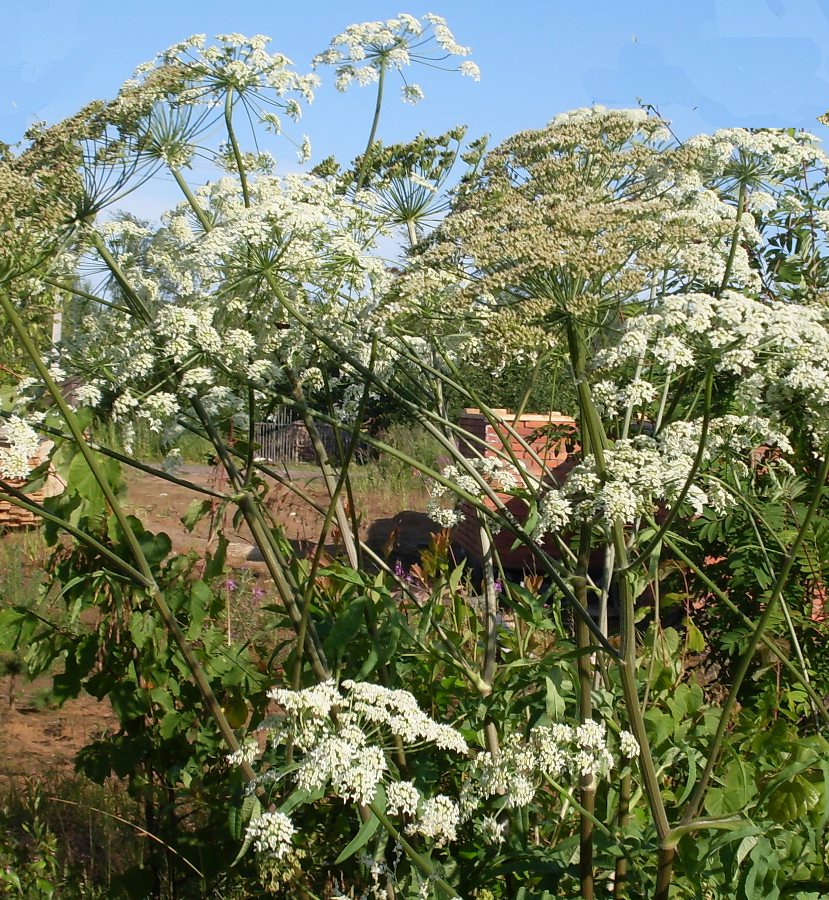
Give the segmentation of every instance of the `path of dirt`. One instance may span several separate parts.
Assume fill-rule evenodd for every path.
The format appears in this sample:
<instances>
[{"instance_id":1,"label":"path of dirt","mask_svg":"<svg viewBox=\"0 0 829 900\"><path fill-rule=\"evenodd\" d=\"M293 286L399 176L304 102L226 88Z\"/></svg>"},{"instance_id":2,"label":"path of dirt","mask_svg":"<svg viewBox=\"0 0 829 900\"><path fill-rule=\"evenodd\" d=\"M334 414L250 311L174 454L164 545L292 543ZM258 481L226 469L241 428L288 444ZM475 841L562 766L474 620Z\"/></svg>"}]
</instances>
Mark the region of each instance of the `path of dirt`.
<instances>
[{"instance_id":1,"label":"path of dirt","mask_svg":"<svg viewBox=\"0 0 829 900\"><path fill-rule=\"evenodd\" d=\"M0 790L4 782L55 771L68 772L80 747L118 725L107 703L85 695L58 708L51 708L42 701L49 680L42 678L30 685L7 675L0 679ZM360 535L376 552L407 565L416 561L436 527L421 510L425 508L425 496L399 497L390 492L373 492L354 498L359 511ZM187 488L135 472L128 477L128 507L150 531L168 533L175 552L203 552L215 545L218 507L189 533L180 520L194 497L205 498ZM289 491L273 481L267 496L268 509L300 553L307 553L319 539L321 516ZM228 563L231 568L266 586L267 573L244 523L234 529L228 513L224 526L229 539ZM175 473L184 480L225 492L228 488L215 468L186 464ZM327 495L319 472L309 467L290 472L313 500L322 503ZM0 597L0 606L15 599ZM12 535L1 540L14 540Z\"/></svg>"}]
</instances>

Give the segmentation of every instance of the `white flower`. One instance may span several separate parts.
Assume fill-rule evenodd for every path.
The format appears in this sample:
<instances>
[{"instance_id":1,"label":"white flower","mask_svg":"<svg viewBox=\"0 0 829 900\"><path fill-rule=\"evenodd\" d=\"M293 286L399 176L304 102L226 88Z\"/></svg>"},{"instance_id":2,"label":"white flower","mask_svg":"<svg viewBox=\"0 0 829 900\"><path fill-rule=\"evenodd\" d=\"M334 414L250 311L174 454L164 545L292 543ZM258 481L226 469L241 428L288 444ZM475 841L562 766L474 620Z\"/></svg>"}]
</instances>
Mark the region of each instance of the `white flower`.
<instances>
[{"instance_id":1,"label":"white flower","mask_svg":"<svg viewBox=\"0 0 829 900\"><path fill-rule=\"evenodd\" d=\"M403 86L402 91L403 101L413 105L418 103L423 99L424 95L422 89L416 84L411 83Z\"/></svg>"},{"instance_id":2,"label":"white flower","mask_svg":"<svg viewBox=\"0 0 829 900\"><path fill-rule=\"evenodd\" d=\"M500 822L493 816L484 816L478 824L478 829L484 843L488 845L499 845L503 843L505 839L506 821Z\"/></svg>"},{"instance_id":3,"label":"white flower","mask_svg":"<svg viewBox=\"0 0 829 900\"><path fill-rule=\"evenodd\" d=\"M387 803L387 811L391 814L412 816L416 815L421 796L414 784L409 781L400 781L389 784L386 789Z\"/></svg>"},{"instance_id":4,"label":"white flower","mask_svg":"<svg viewBox=\"0 0 829 900\"><path fill-rule=\"evenodd\" d=\"M420 20L408 14L402 14L392 19L350 25L341 33L333 38L328 49L314 57L312 64L315 68L321 65L332 65L336 67L336 88L343 92L354 82L362 86L376 82L381 70L397 70L402 76L403 68L416 63L441 68L449 68L445 62L447 56L468 56L470 49L457 43L443 18L429 13ZM404 102L417 103L423 96L420 87L404 80L403 96ZM480 76L478 67L470 61L464 61L457 66L457 71L477 81Z\"/></svg>"},{"instance_id":5,"label":"white flower","mask_svg":"<svg viewBox=\"0 0 829 900\"><path fill-rule=\"evenodd\" d=\"M259 754L259 746L257 740L251 736L247 736L237 750L227 755L226 758L229 765L236 767L240 766L244 763L251 764L256 760Z\"/></svg>"},{"instance_id":6,"label":"white flower","mask_svg":"<svg viewBox=\"0 0 829 900\"><path fill-rule=\"evenodd\" d=\"M460 822L460 815L458 804L447 796L439 794L432 798L428 798L423 801L419 809L416 822L406 827L407 833L417 833L435 840L436 846L440 847L456 839L456 830Z\"/></svg>"},{"instance_id":7,"label":"white flower","mask_svg":"<svg viewBox=\"0 0 829 900\"><path fill-rule=\"evenodd\" d=\"M97 407L101 403L102 397L102 392L100 386L93 382L78 385L74 392L75 396L75 406Z\"/></svg>"},{"instance_id":8,"label":"white flower","mask_svg":"<svg viewBox=\"0 0 829 900\"><path fill-rule=\"evenodd\" d=\"M298 691L276 688L269 690L267 695L287 711L285 712L308 713L313 716L322 718L328 716L331 708L337 704L341 699L334 680L329 680Z\"/></svg>"},{"instance_id":9,"label":"white flower","mask_svg":"<svg viewBox=\"0 0 829 900\"><path fill-rule=\"evenodd\" d=\"M290 853L292 849L292 839L296 829L288 816L279 812L264 812L261 816L251 821L246 829L246 840L251 841L256 852L281 859Z\"/></svg>"},{"instance_id":10,"label":"white flower","mask_svg":"<svg viewBox=\"0 0 829 900\"><path fill-rule=\"evenodd\" d=\"M5 420L0 420L0 477L7 479L26 479L31 469L32 458L36 456L39 448L40 442L37 432L17 414Z\"/></svg>"},{"instance_id":11,"label":"white flower","mask_svg":"<svg viewBox=\"0 0 829 900\"><path fill-rule=\"evenodd\" d=\"M573 511L571 502L559 490L551 489L544 495L539 504L539 514L534 536L537 540L547 533L555 533L561 531L570 523Z\"/></svg>"},{"instance_id":12,"label":"white flower","mask_svg":"<svg viewBox=\"0 0 829 900\"><path fill-rule=\"evenodd\" d=\"M627 758L632 759L638 756L640 751L639 745L634 735L626 730L621 730L619 737L619 747L621 755Z\"/></svg>"},{"instance_id":13,"label":"white flower","mask_svg":"<svg viewBox=\"0 0 829 900\"><path fill-rule=\"evenodd\" d=\"M352 745L352 760L349 766L332 772L332 787L335 793L344 799L366 805L373 801L377 787L387 768L384 751L378 747Z\"/></svg>"},{"instance_id":14,"label":"white flower","mask_svg":"<svg viewBox=\"0 0 829 900\"><path fill-rule=\"evenodd\" d=\"M470 77L475 81L480 81L480 69L474 62L467 60L460 64L459 71L464 76Z\"/></svg>"}]
</instances>

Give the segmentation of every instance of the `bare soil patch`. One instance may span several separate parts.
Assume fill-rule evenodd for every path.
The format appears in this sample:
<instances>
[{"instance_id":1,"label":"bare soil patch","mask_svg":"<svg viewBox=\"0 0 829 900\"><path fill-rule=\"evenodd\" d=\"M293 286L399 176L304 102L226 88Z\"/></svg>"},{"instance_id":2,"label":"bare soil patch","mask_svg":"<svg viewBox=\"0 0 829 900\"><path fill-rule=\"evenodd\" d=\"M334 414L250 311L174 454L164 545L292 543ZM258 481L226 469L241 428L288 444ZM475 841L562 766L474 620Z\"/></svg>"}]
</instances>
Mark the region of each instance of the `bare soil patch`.
<instances>
[{"instance_id":1,"label":"bare soil patch","mask_svg":"<svg viewBox=\"0 0 829 900\"><path fill-rule=\"evenodd\" d=\"M20 677L0 677L0 787L3 781L51 772L71 770L78 749L118 725L107 703L84 695L55 709L43 701L49 681L46 676L28 684ZM145 474L132 472L128 476L128 508L151 532L164 532L170 537L174 552L204 554L217 544L217 529L222 526L230 542L227 556L229 568L253 581L265 582L268 575L244 522L234 529L229 512L223 515L217 500L212 515L205 518L190 533L180 520L193 500L206 498L189 489ZM381 486L356 492L355 502L362 540L393 563L399 560L405 565L413 564L437 527L424 514L426 495L417 489L402 495ZM322 515L274 480L268 490L267 503L273 519L282 526L297 553L310 553L319 541ZM184 465L177 473L182 479L225 492L229 488L218 469L202 465ZM291 475L314 502L324 505L328 496L319 471L309 466L291 471ZM328 539L329 550L336 553L336 530ZM2 604L15 603L14 597L1 597ZM14 541L14 535L0 536L0 541Z\"/></svg>"}]
</instances>

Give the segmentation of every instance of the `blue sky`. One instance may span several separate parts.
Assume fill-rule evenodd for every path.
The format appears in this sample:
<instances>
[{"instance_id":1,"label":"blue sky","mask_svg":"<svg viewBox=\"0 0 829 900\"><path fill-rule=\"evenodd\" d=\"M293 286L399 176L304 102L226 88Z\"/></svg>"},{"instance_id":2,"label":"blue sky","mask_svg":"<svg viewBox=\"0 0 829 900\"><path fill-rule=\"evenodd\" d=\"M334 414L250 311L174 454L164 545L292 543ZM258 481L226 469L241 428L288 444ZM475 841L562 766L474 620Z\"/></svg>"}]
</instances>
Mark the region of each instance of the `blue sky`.
<instances>
[{"instance_id":1,"label":"blue sky","mask_svg":"<svg viewBox=\"0 0 829 900\"><path fill-rule=\"evenodd\" d=\"M390 142L410 137L420 130L438 132L459 123L468 124L471 136L489 132L495 142L516 131L542 126L558 112L583 105L634 106L638 97L660 109L681 136L728 126L799 127L815 132L829 144L829 131L814 120L829 108L829 0L476 0L438 0L432 8L369 0L267 0L143 0L131 3L108 0L4 0L5 50L0 67L0 139L13 144L33 120L58 121L92 98L112 96L136 65L176 41L195 32L265 33L273 37L272 48L290 56L302 71L335 33L351 22L387 18L403 11L418 15L428 11L444 14L460 43L470 45L483 74L480 83L446 73L412 73L427 95L418 107L404 106L392 92L381 125L381 137ZM346 161L362 150L373 105L373 90L353 87L344 96L336 93L331 72L322 73L327 81L300 127L312 137L315 161L331 153ZM139 201L150 214L160 198L145 193ZM287 168L294 151L286 146L280 156Z\"/></svg>"}]
</instances>

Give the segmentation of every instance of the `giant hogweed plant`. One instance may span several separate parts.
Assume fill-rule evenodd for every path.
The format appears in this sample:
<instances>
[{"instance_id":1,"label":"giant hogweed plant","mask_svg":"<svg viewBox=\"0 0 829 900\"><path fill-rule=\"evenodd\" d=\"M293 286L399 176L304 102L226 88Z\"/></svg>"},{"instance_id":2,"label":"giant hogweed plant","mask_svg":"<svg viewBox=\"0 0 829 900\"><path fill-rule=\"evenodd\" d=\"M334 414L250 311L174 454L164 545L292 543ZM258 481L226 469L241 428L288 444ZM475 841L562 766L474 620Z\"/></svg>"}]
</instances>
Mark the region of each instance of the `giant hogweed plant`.
<instances>
[{"instance_id":1,"label":"giant hogweed plant","mask_svg":"<svg viewBox=\"0 0 829 900\"><path fill-rule=\"evenodd\" d=\"M273 175L274 164L239 124L280 132L316 86L259 37L191 38L142 67L113 103L97 104L63 125L37 131L24 151L3 161L5 255L0 303L32 365L6 415L10 446L0 451L5 496L65 531L119 587L103 593L142 606L174 644L176 664L192 681L227 749L239 800L230 822L243 851L253 850L271 890L311 896L819 896L825 885L827 687L809 614L823 595L827 421L825 280L826 158L809 134L730 130L677 143L661 120L642 111L580 110L508 140L485 156L479 143L460 153L460 132L384 150L376 138L387 76L419 60L437 64L467 55L439 17L402 17L347 29L315 63L338 66L338 85L375 84L376 104L366 149L349 171L328 163L309 175ZM187 485L174 471L176 435L184 429L211 440L229 485L193 502L188 522L220 505L244 520L265 561L276 599L269 612L290 637L285 658L258 661L273 680L270 715L244 735L238 705L219 702L215 691L247 689L261 717L260 679L230 673L251 664L202 640L182 604L181 584L162 576L156 538L125 514L113 461ZM350 454L358 435L381 452L396 453L432 480L431 515L444 526L474 514L484 555L475 594L463 568L448 564L445 533L412 574L394 570L360 541L350 500ZM299 560L268 514L265 475L302 489L258 461L253 426L277 404L294 408L309 429L328 493L316 552ZM534 454L508 422L496 418L473 368L499 374L506 364L526 369L516 404L521 409L541 379L579 421L579 459L564 481L525 469L512 447ZM24 474L38 434L50 435L96 492L103 517L81 516L67 497L40 507L7 480ZM94 311L48 353L34 344L17 307L48 288L78 292ZM366 410L380 401L414 418L440 444L450 464L408 458L365 429ZM157 226L99 215L139 180L170 172L184 198ZM172 450L164 470L86 439L89 410L122 426L127 445L136 419L163 433ZM538 574L515 583L506 577L492 537L500 529L532 552ZM453 403L476 405L504 440L494 457L447 414ZM161 738L177 733L189 710L148 694L146 716L161 712ZM380 255L381 239L402 225L409 255L392 266ZM188 171L195 154L210 154L218 175L195 186ZM327 458L317 424L332 424L341 441L340 460ZM442 197L451 163L469 166L457 189ZM70 405L59 386L68 373L82 377ZM343 557L330 561L321 549L335 532ZM661 612L680 608L679 629L663 627ZM217 122L227 138L217 148L203 145ZM527 516L517 518L504 499L521 500ZM419 88L404 82L404 99L419 99Z\"/></svg>"}]
</instances>

